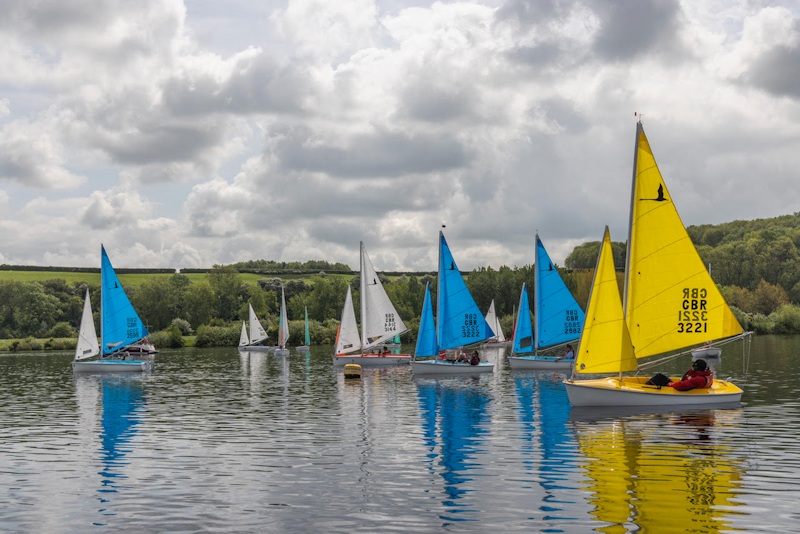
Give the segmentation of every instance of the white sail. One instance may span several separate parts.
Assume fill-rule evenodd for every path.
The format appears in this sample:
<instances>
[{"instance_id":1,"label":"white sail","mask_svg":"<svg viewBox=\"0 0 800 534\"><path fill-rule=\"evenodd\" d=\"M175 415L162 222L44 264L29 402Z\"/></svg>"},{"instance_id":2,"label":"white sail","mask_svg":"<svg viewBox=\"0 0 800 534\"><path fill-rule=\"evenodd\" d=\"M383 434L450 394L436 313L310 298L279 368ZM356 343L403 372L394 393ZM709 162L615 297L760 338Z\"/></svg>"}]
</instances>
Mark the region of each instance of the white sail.
<instances>
[{"instance_id":1,"label":"white sail","mask_svg":"<svg viewBox=\"0 0 800 534\"><path fill-rule=\"evenodd\" d=\"M496 314L495 309L495 305L494 300L492 300L489 309L486 314L485 319L494 333L497 340L501 342L505 341L505 337Z\"/></svg>"},{"instance_id":2,"label":"white sail","mask_svg":"<svg viewBox=\"0 0 800 534\"><path fill-rule=\"evenodd\" d=\"M289 328L288 319L286 311L286 306L283 286L281 286L281 303L279 325L279 348L285 348L289 337Z\"/></svg>"},{"instance_id":3,"label":"white sail","mask_svg":"<svg viewBox=\"0 0 800 534\"><path fill-rule=\"evenodd\" d=\"M358 331L350 287L348 285L347 293L337 337L336 350L335 354L347 354L361 349L361 342Z\"/></svg>"},{"instance_id":4,"label":"white sail","mask_svg":"<svg viewBox=\"0 0 800 534\"><path fill-rule=\"evenodd\" d=\"M76 349L75 356L75 360L80 360L92 357L98 355L100 351L96 330L93 319L91 306L88 289L87 289Z\"/></svg>"},{"instance_id":5,"label":"white sail","mask_svg":"<svg viewBox=\"0 0 800 534\"><path fill-rule=\"evenodd\" d=\"M251 304L248 304L249 308L249 317L250 339L249 344L253 345L269 337L258 319Z\"/></svg>"},{"instance_id":6,"label":"white sail","mask_svg":"<svg viewBox=\"0 0 800 534\"><path fill-rule=\"evenodd\" d=\"M249 343L249 341L245 324L243 320L241 333L239 343L239 347L247 346Z\"/></svg>"},{"instance_id":7,"label":"white sail","mask_svg":"<svg viewBox=\"0 0 800 534\"><path fill-rule=\"evenodd\" d=\"M362 331L361 343L364 350L377 345L406 331L407 329L385 291L367 254L362 241L360 247L360 266L361 274L360 278L361 290L361 325Z\"/></svg>"}]
</instances>

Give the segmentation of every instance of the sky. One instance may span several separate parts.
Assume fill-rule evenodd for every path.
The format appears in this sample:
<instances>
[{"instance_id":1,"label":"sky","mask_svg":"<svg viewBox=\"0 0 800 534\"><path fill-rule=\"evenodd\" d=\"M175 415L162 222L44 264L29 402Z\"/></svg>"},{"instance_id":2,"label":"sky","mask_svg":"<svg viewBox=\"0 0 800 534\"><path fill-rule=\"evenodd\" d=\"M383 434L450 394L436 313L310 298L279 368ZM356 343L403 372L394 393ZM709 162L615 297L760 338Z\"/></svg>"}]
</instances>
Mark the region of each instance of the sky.
<instances>
[{"instance_id":1,"label":"sky","mask_svg":"<svg viewBox=\"0 0 800 534\"><path fill-rule=\"evenodd\" d=\"M440 226L461 269L532 265L536 231L554 261L560 264L578 243L600 240L607 224L615 241L626 240L636 120L641 119L667 186L686 226L773 217L800 212L800 3L787 1L543 0L424 1L420 0L136 0L4 0L0 5L0 264L99 267L101 242L116 267L199 268L250 260L343 262L358 270L359 241L363 241L377 271L435 271Z\"/></svg>"}]
</instances>

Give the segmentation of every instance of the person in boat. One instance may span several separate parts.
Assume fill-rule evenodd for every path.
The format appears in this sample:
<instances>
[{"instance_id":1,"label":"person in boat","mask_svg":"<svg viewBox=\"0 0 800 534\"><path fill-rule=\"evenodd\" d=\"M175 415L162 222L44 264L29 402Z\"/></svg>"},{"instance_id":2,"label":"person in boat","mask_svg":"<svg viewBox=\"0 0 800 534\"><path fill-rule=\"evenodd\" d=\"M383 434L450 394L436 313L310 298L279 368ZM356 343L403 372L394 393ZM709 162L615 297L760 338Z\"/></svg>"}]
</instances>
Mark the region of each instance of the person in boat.
<instances>
[{"instance_id":1,"label":"person in boat","mask_svg":"<svg viewBox=\"0 0 800 534\"><path fill-rule=\"evenodd\" d=\"M384 346L382 352L383 355L388 355L390 352L387 346Z\"/></svg>"},{"instance_id":2,"label":"person in boat","mask_svg":"<svg viewBox=\"0 0 800 534\"><path fill-rule=\"evenodd\" d=\"M459 363L466 363L470 360L469 359L466 353L462 350L463 351L459 351L456 361Z\"/></svg>"},{"instance_id":3,"label":"person in boat","mask_svg":"<svg viewBox=\"0 0 800 534\"><path fill-rule=\"evenodd\" d=\"M686 391L699 388L710 388L713 382L713 374L707 367L706 361L699 359L694 361L690 370L685 373L680 381L674 382L669 382L667 385L679 391Z\"/></svg>"},{"instance_id":4,"label":"person in boat","mask_svg":"<svg viewBox=\"0 0 800 534\"><path fill-rule=\"evenodd\" d=\"M575 354L571 344L567 344L566 349L564 355L558 358L556 358L556 361L560 361L562 359L573 359L575 358Z\"/></svg>"},{"instance_id":5,"label":"person in boat","mask_svg":"<svg viewBox=\"0 0 800 534\"><path fill-rule=\"evenodd\" d=\"M478 351L474 351L471 358L469 362L471 365L476 366L480 363L480 357Z\"/></svg>"}]
</instances>

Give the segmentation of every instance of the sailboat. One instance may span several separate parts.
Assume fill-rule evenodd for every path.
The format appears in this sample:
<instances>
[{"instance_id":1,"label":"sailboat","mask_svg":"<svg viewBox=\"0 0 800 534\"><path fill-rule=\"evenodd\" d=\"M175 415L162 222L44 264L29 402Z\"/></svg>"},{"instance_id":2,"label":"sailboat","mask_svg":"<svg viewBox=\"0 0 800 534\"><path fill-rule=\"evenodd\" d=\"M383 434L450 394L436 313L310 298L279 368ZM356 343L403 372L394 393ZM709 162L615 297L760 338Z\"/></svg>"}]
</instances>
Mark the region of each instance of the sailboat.
<instances>
[{"instance_id":1,"label":"sailboat","mask_svg":"<svg viewBox=\"0 0 800 534\"><path fill-rule=\"evenodd\" d=\"M279 318L278 339L278 345L275 351L276 356L288 356L290 351L286 348L286 344L289 338L289 327L286 309L285 296L283 285L281 285L281 305Z\"/></svg>"},{"instance_id":2,"label":"sailboat","mask_svg":"<svg viewBox=\"0 0 800 534\"><path fill-rule=\"evenodd\" d=\"M124 290L102 245L101 246L101 344L97 343L96 331L93 321L88 289L86 294L75 358L72 363L74 371L85 372L138 372L151 370L155 367L152 359L140 359L136 357L154 354L156 349L147 339L149 332L134 309ZM90 359L99 355L101 359Z\"/></svg>"},{"instance_id":3,"label":"sailboat","mask_svg":"<svg viewBox=\"0 0 800 534\"><path fill-rule=\"evenodd\" d=\"M435 335L431 334L434 322L429 285L426 290L415 357L411 364L414 375L426 375L430 374L451 375L483 373L490 373L494 371L494 363L481 361L476 366L466 362L458 362L452 357L454 349L461 349L469 345L476 345L495 335L472 297L456 264L441 230L439 236L439 256ZM421 360L417 358L433 356L432 359Z\"/></svg>"},{"instance_id":4,"label":"sailboat","mask_svg":"<svg viewBox=\"0 0 800 534\"><path fill-rule=\"evenodd\" d=\"M304 345L300 345L295 348L299 352L310 352L310 340L309 327L307 305L305 308L304 334Z\"/></svg>"},{"instance_id":5,"label":"sailboat","mask_svg":"<svg viewBox=\"0 0 800 534\"><path fill-rule=\"evenodd\" d=\"M558 347L578 339L585 319L585 314L567 287L549 257L537 233L536 237L535 268L534 272L535 280L534 302L535 310L535 332L531 328L531 320L528 308L528 297L524 284L521 297L512 353L508 360L511 369L569 369L575 361L574 357L568 358L555 355L546 355L538 354L539 350Z\"/></svg>"},{"instance_id":6,"label":"sailboat","mask_svg":"<svg viewBox=\"0 0 800 534\"><path fill-rule=\"evenodd\" d=\"M364 366L382 366L406 364L411 360L411 355L390 353L385 343L396 336L404 333L407 329L383 287L365 249L363 242L360 242L360 295L361 335L358 339L358 328L353 307L351 292L349 286L344 306L333 359L335 367L342 367L347 364L356 364Z\"/></svg>"},{"instance_id":7,"label":"sailboat","mask_svg":"<svg viewBox=\"0 0 800 534\"><path fill-rule=\"evenodd\" d=\"M263 326L260 322L251 304L248 304L249 337L244 321L242 327L238 349L241 351L268 351L271 347L263 343L268 337L267 333Z\"/></svg>"},{"instance_id":8,"label":"sailboat","mask_svg":"<svg viewBox=\"0 0 800 534\"><path fill-rule=\"evenodd\" d=\"M483 343L481 347L506 347L511 343L506 340L495 309L495 303L493 298L486 315L485 319L494 333L493 337Z\"/></svg>"},{"instance_id":9,"label":"sailboat","mask_svg":"<svg viewBox=\"0 0 800 534\"><path fill-rule=\"evenodd\" d=\"M591 290L580 346L571 378L564 382L572 406L698 406L740 402L742 390L727 380L714 379L711 387L680 391L671 388L646 385L648 376L623 376L624 372L637 370L639 359L680 350L712 340L731 340L747 336L717 288L690 239L668 192L640 122L636 131L624 301L620 298L612 256L610 235L606 227ZM616 377L578 380L576 374L618 373Z\"/></svg>"}]
</instances>

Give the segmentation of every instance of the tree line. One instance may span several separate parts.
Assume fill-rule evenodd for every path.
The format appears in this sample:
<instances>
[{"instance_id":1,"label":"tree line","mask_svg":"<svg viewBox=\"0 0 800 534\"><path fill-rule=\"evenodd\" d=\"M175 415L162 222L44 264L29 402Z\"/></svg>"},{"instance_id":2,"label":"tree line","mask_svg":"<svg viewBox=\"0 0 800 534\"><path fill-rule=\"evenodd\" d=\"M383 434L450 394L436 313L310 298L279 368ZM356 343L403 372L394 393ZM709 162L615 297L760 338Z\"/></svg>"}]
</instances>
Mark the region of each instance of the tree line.
<instances>
[{"instance_id":1,"label":"tree line","mask_svg":"<svg viewBox=\"0 0 800 534\"><path fill-rule=\"evenodd\" d=\"M281 284L285 291L290 322L290 338L300 343L303 336L303 316L308 309L310 335L314 344L333 344L347 288L352 287L357 314L359 303L359 276L345 266L324 262L280 263L262 261L213 266L199 283L180 273L149 278L137 285L125 288L130 299L151 332L158 333L161 346L179 344L182 335L196 334L198 345L236 345L250 303L272 338L276 338ZM770 219L688 227L690 236L743 327L761 333L800 333L800 214ZM89 289L96 315L100 306L100 288L84 282L68 283L58 278L41 282L0 280L0 339L25 338L71 338L77 335L85 290ZM480 268L466 274L466 282L479 307L485 312L493 299L504 332L511 333L522 284L528 284L530 300L534 298L534 265L520 267ZM407 342L415 341L426 283L430 283L435 300L436 274L415 273L396 276L379 275L387 292L410 331L403 339ZM600 243L590 242L576 247L559 270L566 284L581 305L585 307ZM319 273L291 279L265 278L249 284L239 276L240 269L249 271L262 267L266 270L321 267ZM614 257L621 281L625 261L625 243L613 242ZM326 275L325 268L338 273Z\"/></svg>"}]
</instances>

